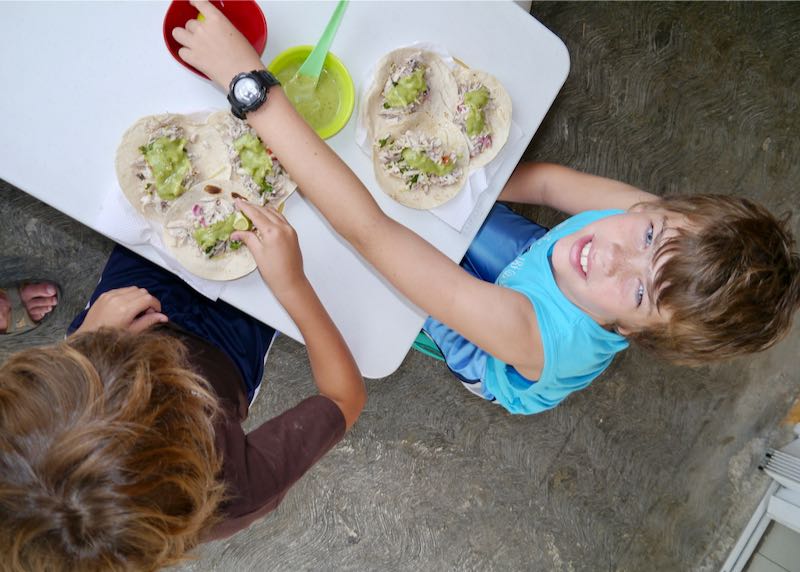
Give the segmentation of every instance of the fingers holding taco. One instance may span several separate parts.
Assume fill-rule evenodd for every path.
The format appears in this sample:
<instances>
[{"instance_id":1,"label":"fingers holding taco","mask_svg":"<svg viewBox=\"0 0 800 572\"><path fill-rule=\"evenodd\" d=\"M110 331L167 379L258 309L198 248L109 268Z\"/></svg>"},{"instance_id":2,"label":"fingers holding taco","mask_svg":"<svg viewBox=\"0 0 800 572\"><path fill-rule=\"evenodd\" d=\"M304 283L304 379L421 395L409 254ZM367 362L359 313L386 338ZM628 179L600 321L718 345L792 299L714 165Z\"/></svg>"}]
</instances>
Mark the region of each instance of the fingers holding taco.
<instances>
[{"instance_id":1,"label":"fingers holding taco","mask_svg":"<svg viewBox=\"0 0 800 572\"><path fill-rule=\"evenodd\" d=\"M228 180L214 179L197 184L175 201L165 216L163 235L164 244L176 259L190 272L204 278L216 280L231 280L245 275L255 269L256 263L248 249L232 237L234 232L251 230L253 226L249 218L236 207L235 200L247 198L241 193L247 192L238 184Z\"/></svg>"},{"instance_id":2,"label":"fingers holding taco","mask_svg":"<svg viewBox=\"0 0 800 572\"><path fill-rule=\"evenodd\" d=\"M303 260L296 232L283 214L269 206L261 207L248 203L238 203L239 208L254 222L259 232L237 232L232 236L242 240L254 256L260 273L267 285L279 298L283 294L295 290L307 280L303 270Z\"/></svg>"}]
</instances>

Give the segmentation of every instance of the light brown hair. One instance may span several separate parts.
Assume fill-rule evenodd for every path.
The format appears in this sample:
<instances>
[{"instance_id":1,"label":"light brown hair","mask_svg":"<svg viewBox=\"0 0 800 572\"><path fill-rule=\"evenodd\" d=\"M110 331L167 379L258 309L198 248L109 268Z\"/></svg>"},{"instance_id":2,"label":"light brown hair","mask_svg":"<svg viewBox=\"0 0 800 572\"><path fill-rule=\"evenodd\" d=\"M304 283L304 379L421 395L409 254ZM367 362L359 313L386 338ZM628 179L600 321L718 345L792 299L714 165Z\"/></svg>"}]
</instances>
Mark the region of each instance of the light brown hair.
<instances>
[{"instance_id":1,"label":"light brown hair","mask_svg":"<svg viewBox=\"0 0 800 572\"><path fill-rule=\"evenodd\" d=\"M113 329L73 336L54 346L26 350L11 357L0 369L0 555L0 570L152 570L181 561L213 519L224 488L216 479L221 464L215 451L212 421L217 402L206 381L188 369L183 345L173 338L150 331L136 335Z\"/></svg>"},{"instance_id":2,"label":"light brown hair","mask_svg":"<svg viewBox=\"0 0 800 572\"><path fill-rule=\"evenodd\" d=\"M800 304L800 261L788 223L788 217L779 220L761 206L749 200L719 195L701 195L666 199L638 206L643 209L661 208L681 216L687 223L677 228L677 234L664 241L656 253L656 259L667 257L657 272L652 288L658 309L665 310L670 317L666 325L635 332L630 339L672 361L692 365L764 350L778 341L788 332L795 312Z\"/></svg>"}]
</instances>

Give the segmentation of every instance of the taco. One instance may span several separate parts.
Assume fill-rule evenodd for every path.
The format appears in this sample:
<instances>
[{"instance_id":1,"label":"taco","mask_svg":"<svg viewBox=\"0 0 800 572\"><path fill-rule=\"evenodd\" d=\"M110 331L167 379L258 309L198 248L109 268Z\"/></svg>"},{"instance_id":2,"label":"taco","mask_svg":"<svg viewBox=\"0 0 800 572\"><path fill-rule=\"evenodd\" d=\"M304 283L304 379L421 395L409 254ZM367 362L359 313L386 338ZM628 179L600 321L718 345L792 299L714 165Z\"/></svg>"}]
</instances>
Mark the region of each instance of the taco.
<instances>
[{"instance_id":1,"label":"taco","mask_svg":"<svg viewBox=\"0 0 800 572\"><path fill-rule=\"evenodd\" d=\"M458 95L457 86L453 74L441 58L433 52L412 48L402 48L386 54L378 64L374 81L366 96L364 110L364 123L371 135L404 121L415 113L424 112L435 118L448 121L452 119L452 114Z\"/></svg>"},{"instance_id":2,"label":"taco","mask_svg":"<svg viewBox=\"0 0 800 572\"><path fill-rule=\"evenodd\" d=\"M378 134L373 138L373 165L378 183L387 194L402 204L416 209L429 209L442 205L456 195L464 185L468 172L468 149L466 139L452 122L438 123L426 115L420 114L410 121Z\"/></svg>"},{"instance_id":3,"label":"taco","mask_svg":"<svg viewBox=\"0 0 800 572\"><path fill-rule=\"evenodd\" d=\"M277 209L298 187L269 148L265 147L255 131L245 122L236 118L226 111L211 114L207 123L215 129L224 141L229 162L232 168L232 180L240 182L254 202L261 205L269 205Z\"/></svg>"},{"instance_id":4,"label":"taco","mask_svg":"<svg viewBox=\"0 0 800 572\"><path fill-rule=\"evenodd\" d=\"M455 72L458 88L458 99L453 120L460 128L468 140L470 155L470 168L482 167L491 161L500 151L508 138L511 124L512 106L510 97L502 84L489 74L481 71L466 69L460 69Z\"/></svg>"},{"instance_id":5,"label":"taco","mask_svg":"<svg viewBox=\"0 0 800 572\"><path fill-rule=\"evenodd\" d=\"M227 180L209 180L198 183L174 202L165 216L163 235L164 244L173 255L187 270L201 277L214 280L231 280L245 275L256 269L256 262L247 248L242 242L231 240L231 234L237 230L250 230L252 225L245 215L235 208L234 198L244 198L242 186Z\"/></svg>"},{"instance_id":6,"label":"taco","mask_svg":"<svg viewBox=\"0 0 800 572\"><path fill-rule=\"evenodd\" d=\"M116 156L116 169L118 180L124 194L135 208L146 217L161 221L172 203L193 185L203 180L214 178L229 178L230 170L222 140L215 130L203 125L196 125L180 115L166 114L143 117L126 131L118 148Z\"/></svg>"}]
</instances>

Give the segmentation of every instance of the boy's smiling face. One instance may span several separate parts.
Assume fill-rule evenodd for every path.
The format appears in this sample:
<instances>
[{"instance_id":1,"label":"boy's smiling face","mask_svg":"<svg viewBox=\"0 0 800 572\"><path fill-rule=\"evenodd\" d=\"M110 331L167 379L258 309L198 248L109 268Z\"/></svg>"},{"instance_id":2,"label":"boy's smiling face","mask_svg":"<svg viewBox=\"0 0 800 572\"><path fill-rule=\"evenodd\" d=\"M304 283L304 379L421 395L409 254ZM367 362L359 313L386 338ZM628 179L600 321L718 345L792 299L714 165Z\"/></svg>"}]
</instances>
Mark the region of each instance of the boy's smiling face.
<instances>
[{"instance_id":1,"label":"boy's smiling face","mask_svg":"<svg viewBox=\"0 0 800 572\"><path fill-rule=\"evenodd\" d=\"M552 253L552 265L556 282L564 295L601 325L615 325L619 333L623 335L668 321L666 311L659 312L652 297L652 285L657 271L669 256L662 256L657 262L654 255L664 240L675 235L676 224L683 224L674 214L662 209L645 210L633 209L624 213L603 218L588 225L582 229L558 240Z\"/></svg>"}]
</instances>

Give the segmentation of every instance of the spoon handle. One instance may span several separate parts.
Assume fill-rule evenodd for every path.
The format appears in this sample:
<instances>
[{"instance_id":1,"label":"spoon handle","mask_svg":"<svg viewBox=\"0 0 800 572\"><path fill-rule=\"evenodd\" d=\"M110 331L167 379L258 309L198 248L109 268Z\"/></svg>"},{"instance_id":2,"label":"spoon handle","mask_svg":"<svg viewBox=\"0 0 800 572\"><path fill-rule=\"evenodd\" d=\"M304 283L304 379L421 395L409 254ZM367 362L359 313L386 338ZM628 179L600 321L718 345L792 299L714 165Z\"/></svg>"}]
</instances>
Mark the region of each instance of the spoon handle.
<instances>
[{"instance_id":1,"label":"spoon handle","mask_svg":"<svg viewBox=\"0 0 800 572\"><path fill-rule=\"evenodd\" d=\"M321 71L328 51L337 31L348 2L348 0L340 0L329 21L319 41L305 61L297 71L297 75L303 75L307 76L318 77Z\"/></svg>"}]
</instances>

